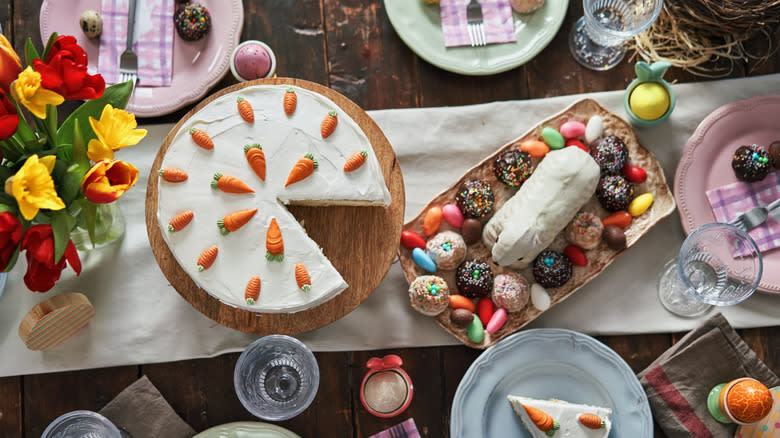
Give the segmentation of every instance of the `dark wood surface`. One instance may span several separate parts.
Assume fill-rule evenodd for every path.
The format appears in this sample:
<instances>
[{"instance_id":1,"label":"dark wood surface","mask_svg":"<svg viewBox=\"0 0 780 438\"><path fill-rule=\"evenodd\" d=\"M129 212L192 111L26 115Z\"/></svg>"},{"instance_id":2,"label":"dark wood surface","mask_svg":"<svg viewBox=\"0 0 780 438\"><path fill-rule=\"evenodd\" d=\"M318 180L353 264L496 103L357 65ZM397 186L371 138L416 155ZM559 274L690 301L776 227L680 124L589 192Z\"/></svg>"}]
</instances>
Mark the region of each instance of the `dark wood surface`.
<instances>
[{"instance_id":1,"label":"dark wood surface","mask_svg":"<svg viewBox=\"0 0 780 438\"><path fill-rule=\"evenodd\" d=\"M276 50L279 74L309 80L332 87L366 109L443 106L481 103L499 100L529 99L584 92L622 89L634 78L632 64L624 62L609 72L592 72L579 67L569 55L566 38L570 27L582 13L581 1L572 0L565 22L553 42L532 61L514 70L489 77L467 77L445 72L421 60L403 44L389 23L381 0L244 0L246 16L242 39L262 39ZM304 437L365 437L413 416L424 437L448 437L449 409L461 376L480 352L466 347L442 347L353 352L316 353L322 376L320 390L312 406L295 419L280 423ZM61 373L0 378L0 437L38 437L49 422L61 414L76 409L97 410L140 376L147 375L180 416L198 431L227 422L255 419L241 407L232 388L232 372L238 353L215 358ZM368 358L389 353L400 354L416 387L415 397L407 412L393 419L377 419L361 407L357 390ZM20 54L25 40L29 35L40 49L38 16L41 0L5 0L0 3L0 24ZM635 371L641 370L678 339L682 333L599 337L622 356ZM780 372L780 326L740 331L745 340L772 369ZM780 72L780 55L755 69L741 64L731 73L733 77ZM144 120L140 123L178 121L190 108L185 108L165 117ZM666 79L689 81L702 80L672 68ZM232 78L226 77L214 90L233 84Z\"/></svg>"}]
</instances>

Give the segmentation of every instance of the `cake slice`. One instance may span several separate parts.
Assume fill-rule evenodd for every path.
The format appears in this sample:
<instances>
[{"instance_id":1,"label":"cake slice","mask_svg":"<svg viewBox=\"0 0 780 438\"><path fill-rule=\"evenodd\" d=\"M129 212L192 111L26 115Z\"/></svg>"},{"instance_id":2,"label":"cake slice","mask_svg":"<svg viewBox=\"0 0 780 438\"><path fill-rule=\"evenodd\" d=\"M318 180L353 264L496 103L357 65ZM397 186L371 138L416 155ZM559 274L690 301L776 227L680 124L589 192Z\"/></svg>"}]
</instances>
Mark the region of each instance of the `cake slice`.
<instances>
[{"instance_id":1,"label":"cake slice","mask_svg":"<svg viewBox=\"0 0 780 438\"><path fill-rule=\"evenodd\" d=\"M508 399L516 413L520 416L523 423L532 436L541 438L545 437L588 438L606 438L609 434L611 427L611 409L602 407L571 403L557 399L541 400L518 396L509 395Z\"/></svg>"}]
</instances>

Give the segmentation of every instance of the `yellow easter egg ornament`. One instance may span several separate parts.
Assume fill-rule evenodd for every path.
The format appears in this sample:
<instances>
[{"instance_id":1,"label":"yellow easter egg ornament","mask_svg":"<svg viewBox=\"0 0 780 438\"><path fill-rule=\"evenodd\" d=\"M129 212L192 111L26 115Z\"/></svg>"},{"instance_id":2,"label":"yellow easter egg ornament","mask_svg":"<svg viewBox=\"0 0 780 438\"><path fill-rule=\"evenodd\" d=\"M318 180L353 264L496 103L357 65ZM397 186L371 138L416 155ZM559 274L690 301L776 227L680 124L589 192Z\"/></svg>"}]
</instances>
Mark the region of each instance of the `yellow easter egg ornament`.
<instances>
[{"instance_id":1,"label":"yellow easter egg ornament","mask_svg":"<svg viewBox=\"0 0 780 438\"><path fill-rule=\"evenodd\" d=\"M645 120L655 120L661 117L668 111L670 104L670 98L666 89L660 84L656 82L642 82L633 89L629 98L629 105L633 113L638 117Z\"/></svg>"}]
</instances>

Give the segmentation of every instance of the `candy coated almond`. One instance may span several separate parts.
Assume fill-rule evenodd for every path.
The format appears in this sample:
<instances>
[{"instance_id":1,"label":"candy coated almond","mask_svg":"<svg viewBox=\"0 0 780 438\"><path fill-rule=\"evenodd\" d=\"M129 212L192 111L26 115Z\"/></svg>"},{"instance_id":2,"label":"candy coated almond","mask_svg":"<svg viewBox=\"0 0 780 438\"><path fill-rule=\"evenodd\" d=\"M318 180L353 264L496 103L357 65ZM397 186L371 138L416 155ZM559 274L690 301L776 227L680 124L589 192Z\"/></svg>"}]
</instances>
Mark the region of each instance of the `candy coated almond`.
<instances>
[{"instance_id":1,"label":"candy coated almond","mask_svg":"<svg viewBox=\"0 0 780 438\"><path fill-rule=\"evenodd\" d=\"M565 141L563 136L558 131L553 128L549 127L544 127L541 134L546 144L552 149L560 149L564 147Z\"/></svg>"},{"instance_id":2,"label":"candy coated almond","mask_svg":"<svg viewBox=\"0 0 780 438\"><path fill-rule=\"evenodd\" d=\"M565 146L568 147L574 146L579 148L586 152L589 152L589 149L578 139L572 139L574 138L566 140Z\"/></svg>"},{"instance_id":3,"label":"candy coated almond","mask_svg":"<svg viewBox=\"0 0 780 438\"><path fill-rule=\"evenodd\" d=\"M632 216L636 217L642 215L652 204L654 199L652 193L645 193L638 196L629 204L628 211Z\"/></svg>"},{"instance_id":4,"label":"candy coated almond","mask_svg":"<svg viewBox=\"0 0 780 438\"><path fill-rule=\"evenodd\" d=\"M416 233L412 231L406 230L402 232L401 241L402 246L412 251L415 248L420 248L425 249L426 243L424 239Z\"/></svg>"},{"instance_id":5,"label":"candy coated almond","mask_svg":"<svg viewBox=\"0 0 780 438\"><path fill-rule=\"evenodd\" d=\"M476 306L472 300L462 295L451 295L449 304L452 308L457 309L464 309L469 311L473 313L476 311Z\"/></svg>"},{"instance_id":6,"label":"candy coated almond","mask_svg":"<svg viewBox=\"0 0 780 438\"><path fill-rule=\"evenodd\" d=\"M585 255L582 250L578 247L574 245L568 245L564 250L564 254L569 258L574 265L579 266L587 266L587 259Z\"/></svg>"},{"instance_id":7,"label":"candy coated almond","mask_svg":"<svg viewBox=\"0 0 780 438\"><path fill-rule=\"evenodd\" d=\"M492 316L494 312L494 305L490 298L484 297L478 301L477 308L477 314L483 324L483 325L487 325Z\"/></svg>"},{"instance_id":8,"label":"candy coated almond","mask_svg":"<svg viewBox=\"0 0 780 438\"><path fill-rule=\"evenodd\" d=\"M463 215L460 209L456 205L452 204L446 204L442 209L442 214L444 219L452 226L460 229L464 221Z\"/></svg>"},{"instance_id":9,"label":"candy coated almond","mask_svg":"<svg viewBox=\"0 0 780 438\"><path fill-rule=\"evenodd\" d=\"M647 178L647 174L645 170L638 166L630 165L626 165L622 170L623 176L631 182L639 184L645 182Z\"/></svg>"},{"instance_id":10,"label":"candy coated almond","mask_svg":"<svg viewBox=\"0 0 780 438\"><path fill-rule=\"evenodd\" d=\"M597 115L593 115L588 121L586 126L585 137L586 142L590 143L594 141L602 135L603 131L603 119Z\"/></svg>"},{"instance_id":11,"label":"candy coated almond","mask_svg":"<svg viewBox=\"0 0 780 438\"><path fill-rule=\"evenodd\" d=\"M564 138L569 139L579 137L585 134L586 125L580 122L576 121L567 121L560 126L559 131Z\"/></svg>"},{"instance_id":12,"label":"candy coated almond","mask_svg":"<svg viewBox=\"0 0 780 438\"><path fill-rule=\"evenodd\" d=\"M550 150L550 148L545 142L537 140L528 140L521 143L520 149L525 152L529 153L533 158L541 158L545 156Z\"/></svg>"},{"instance_id":13,"label":"candy coated almond","mask_svg":"<svg viewBox=\"0 0 780 438\"><path fill-rule=\"evenodd\" d=\"M532 304L537 310L541 311L545 311L550 307L551 303L551 299L546 289L537 283L534 283L531 287L530 299Z\"/></svg>"},{"instance_id":14,"label":"candy coated almond","mask_svg":"<svg viewBox=\"0 0 780 438\"><path fill-rule=\"evenodd\" d=\"M471 324L467 328L467 333L469 338L472 342L477 344L481 344L484 339L484 327L480 319L475 316Z\"/></svg>"},{"instance_id":15,"label":"candy coated almond","mask_svg":"<svg viewBox=\"0 0 780 438\"><path fill-rule=\"evenodd\" d=\"M437 268L436 264L433 260L423 249L419 248L414 248L412 253L414 262L419 266L426 271L431 272L435 272Z\"/></svg>"},{"instance_id":16,"label":"candy coated almond","mask_svg":"<svg viewBox=\"0 0 780 438\"><path fill-rule=\"evenodd\" d=\"M507 318L507 314L505 308L499 308L494 312L487 325L486 328L487 333L492 334L501 328L505 323Z\"/></svg>"},{"instance_id":17,"label":"candy coated almond","mask_svg":"<svg viewBox=\"0 0 780 438\"><path fill-rule=\"evenodd\" d=\"M441 207L433 207L428 210L425 216L423 226L423 232L428 236L435 234L439 227L441 223L443 215Z\"/></svg>"},{"instance_id":18,"label":"candy coated almond","mask_svg":"<svg viewBox=\"0 0 780 438\"><path fill-rule=\"evenodd\" d=\"M602 219L602 223L605 227L609 225L617 226L621 228L625 228L630 224L632 220L632 215L625 211L617 211L606 217L607 218Z\"/></svg>"}]
</instances>

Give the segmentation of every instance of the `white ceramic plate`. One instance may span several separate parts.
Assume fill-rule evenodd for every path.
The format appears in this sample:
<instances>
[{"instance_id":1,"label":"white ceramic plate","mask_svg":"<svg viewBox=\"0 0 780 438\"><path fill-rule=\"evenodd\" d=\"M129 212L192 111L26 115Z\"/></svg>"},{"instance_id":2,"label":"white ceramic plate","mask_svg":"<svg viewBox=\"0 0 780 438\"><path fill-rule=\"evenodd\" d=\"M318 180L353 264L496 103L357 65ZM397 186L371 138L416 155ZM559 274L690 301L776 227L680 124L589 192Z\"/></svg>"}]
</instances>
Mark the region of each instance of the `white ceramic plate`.
<instances>
[{"instance_id":1,"label":"white ceramic plate","mask_svg":"<svg viewBox=\"0 0 780 438\"><path fill-rule=\"evenodd\" d=\"M192 438L301 438L300 436L284 428L272 424L257 422L234 422L218 426L213 427L198 434Z\"/></svg>"}]
</instances>

